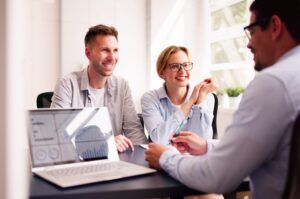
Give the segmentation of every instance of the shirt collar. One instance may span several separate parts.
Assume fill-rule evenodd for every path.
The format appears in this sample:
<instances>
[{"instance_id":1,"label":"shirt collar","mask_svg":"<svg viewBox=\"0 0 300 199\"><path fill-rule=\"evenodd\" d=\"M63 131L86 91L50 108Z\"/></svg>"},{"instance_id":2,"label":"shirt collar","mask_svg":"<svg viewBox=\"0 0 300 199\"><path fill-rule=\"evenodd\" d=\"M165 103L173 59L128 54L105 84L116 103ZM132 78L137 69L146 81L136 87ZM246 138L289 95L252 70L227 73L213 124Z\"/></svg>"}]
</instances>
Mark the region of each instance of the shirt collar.
<instances>
[{"instance_id":1,"label":"shirt collar","mask_svg":"<svg viewBox=\"0 0 300 199\"><path fill-rule=\"evenodd\" d=\"M158 95L159 99L169 98L168 97L166 90L165 85L166 84L163 84L163 86L158 89Z\"/></svg>"},{"instance_id":2,"label":"shirt collar","mask_svg":"<svg viewBox=\"0 0 300 199\"><path fill-rule=\"evenodd\" d=\"M165 85L164 83L163 86L158 89L158 96L160 100L165 99L169 99L169 97L168 97ZM192 89L190 89L190 85L188 85L188 93L186 97L185 102L188 98L189 100L189 98L192 93Z\"/></svg>"},{"instance_id":3,"label":"shirt collar","mask_svg":"<svg viewBox=\"0 0 300 199\"><path fill-rule=\"evenodd\" d=\"M87 69L89 67L85 67L87 68L83 69L82 73L81 84L81 88L79 88L83 91L84 90L88 90L89 86L88 76Z\"/></svg>"},{"instance_id":4,"label":"shirt collar","mask_svg":"<svg viewBox=\"0 0 300 199\"><path fill-rule=\"evenodd\" d=\"M89 84L88 73L87 71L88 67L85 67L87 68L83 69L82 73L81 84L81 91L88 90L89 92ZM113 75L111 76L107 79L107 81L105 85L106 91L107 89L107 94L111 95L113 91L113 89L114 91L116 87L116 83L117 82L113 81L114 76Z\"/></svg>"}]
</instances>

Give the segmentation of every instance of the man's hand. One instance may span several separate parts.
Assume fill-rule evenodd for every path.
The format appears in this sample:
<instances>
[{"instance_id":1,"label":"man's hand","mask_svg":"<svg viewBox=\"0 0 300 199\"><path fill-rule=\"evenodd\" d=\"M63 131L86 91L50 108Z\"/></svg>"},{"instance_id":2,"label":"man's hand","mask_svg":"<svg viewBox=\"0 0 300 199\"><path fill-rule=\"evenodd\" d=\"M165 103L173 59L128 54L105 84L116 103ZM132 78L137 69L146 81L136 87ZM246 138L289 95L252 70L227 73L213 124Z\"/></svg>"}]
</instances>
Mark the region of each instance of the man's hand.
<instances>
[{"instance_id":1,"label":"man's hand","mask_svg":"<svg viewBox=\"0 0 300 199\"><path fill-rule=\"evenodd\" d=\"M119 136L115 136L115 141L117 148L119 152L124 152L127 148L131 148L132 152L134 149L134 147L131 141L131 140L126 137L122 135L117 135Z\"/></svg>"},{"instance_id":2,"label":"man's hand","mask_svg":"<svg viewBox=\"0 0 300 199\"><path fill-rule=\"evenodd\" d=\"M201 137L194 133L186 131L181 131L183 132L180 132L179 136L172 138L173 146L177 148L177 150L181 152L182 153L188 153L192 155L202 155L206 153L207 151L207 141Z\"/></svg>"},{"instance_id":3,"label":"man's hand","mask_svg":"<svg viewBox=\"0 0 300 199\"><path fill-rule=\"evenodd\" d=\"M145 151L146 156L146 160L148 161L150 166L158 170L161 169L159 162L159 160L163 152L165 152L167 149L168 148L160 144L156 143L150 143L148 146L149 149Z\"/></svg>"}]
</instances>

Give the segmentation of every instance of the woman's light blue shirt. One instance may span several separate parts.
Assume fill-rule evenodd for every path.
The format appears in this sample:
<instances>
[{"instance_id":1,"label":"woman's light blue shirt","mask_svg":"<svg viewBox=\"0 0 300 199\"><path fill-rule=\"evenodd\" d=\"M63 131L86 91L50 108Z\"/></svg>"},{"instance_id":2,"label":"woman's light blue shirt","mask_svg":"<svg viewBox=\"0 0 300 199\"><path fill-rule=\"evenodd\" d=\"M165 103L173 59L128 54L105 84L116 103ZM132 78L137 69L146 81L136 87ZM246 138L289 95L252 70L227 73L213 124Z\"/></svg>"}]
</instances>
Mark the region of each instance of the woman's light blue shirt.
<instances>
[{"instance_id":1,"label":"woman's light blue shirt","mask_svg":"<svg viewBox=\"0 0 300 199\"><path fill-rule=\"evenodd\" d=\"M180 125L183 120L187 119L187 123L183 129L183 131L191 131L195 133L208 140L212 139L213 135L212 126L214 103L214 98L212 94L208 94L205 100L199 105L193 105L191 109L187 118L185 118L184 114L178 106L172 104L167 94L164 85L161 88L149 91L144 94L141 99L142 112L145 126L148 132L150 137L153 142L157 142L165 145L169 143L170 138ZM192 91L190 88L187 96L185 100L189 99L189 98Z\"/></svg>"}]
</instances>

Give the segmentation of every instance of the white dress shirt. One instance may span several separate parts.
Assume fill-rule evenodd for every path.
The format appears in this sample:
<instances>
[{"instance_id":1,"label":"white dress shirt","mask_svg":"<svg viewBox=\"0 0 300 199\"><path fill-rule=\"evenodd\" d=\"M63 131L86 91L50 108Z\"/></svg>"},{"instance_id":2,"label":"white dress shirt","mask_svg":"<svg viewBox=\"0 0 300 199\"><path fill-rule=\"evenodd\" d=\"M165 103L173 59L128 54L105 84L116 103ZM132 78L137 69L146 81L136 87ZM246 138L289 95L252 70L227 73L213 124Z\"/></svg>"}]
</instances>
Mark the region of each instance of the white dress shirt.
<instances>
[{"instance_id":1,"label":"white dress shirt","mask_svg":"<svg viewBox=\"0 0 300 199\"><path fill-rule=\"evenodd\" d=\"M277 63L261 72L249 85L244 94L238 110L235 112L232 123L226 130L224 135L218 144L204 156L184 156L179 154L174 150L167 151L161 156L160 161L161 167L165 170L172 176L188 186L205 192L224 193L234 190L242 181L245 177L249 176L252 194L254 199L263 199L268 198L277 199L281 198L284 188L287 174L290 144L290 141L293 125L300 109L300 47L299 45L283 55Z\"/></svg>"}]
</instances>

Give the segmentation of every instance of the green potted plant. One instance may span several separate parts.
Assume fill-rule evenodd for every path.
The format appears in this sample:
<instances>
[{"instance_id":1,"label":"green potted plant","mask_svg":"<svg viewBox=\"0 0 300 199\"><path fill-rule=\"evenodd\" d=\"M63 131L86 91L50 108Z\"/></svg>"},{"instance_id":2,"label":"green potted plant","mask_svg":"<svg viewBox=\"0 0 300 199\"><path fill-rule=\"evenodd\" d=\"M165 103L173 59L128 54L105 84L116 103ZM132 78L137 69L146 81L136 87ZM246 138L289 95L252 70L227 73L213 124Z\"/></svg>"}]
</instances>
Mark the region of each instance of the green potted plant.
<instances>
[{"instance_id":1,"label":"green potted plant","mask_svg":"<svg viewBox=\"0 0 300 199\"><path fill-rule=\"evenodd\" d=\"M241 97L241 95L244 91L244 87L240 86L235 86L237 87L229 87L225 88L225 91L229 98L229 106L233 108L236 108L238 105L240 101Z\"/></svg>"},{"instance_id":2,"label":"green potted plant","mask_svg":"<svg viewBox=\"0 0 300 199\"><path fill-rule=\"evenodd\" d=\"M244 88L240 86L236 86L238 87L227 87L225 90L225 91L229 97L237 97L242 93L244 92Z\"/></svg>"}]
</instances>

